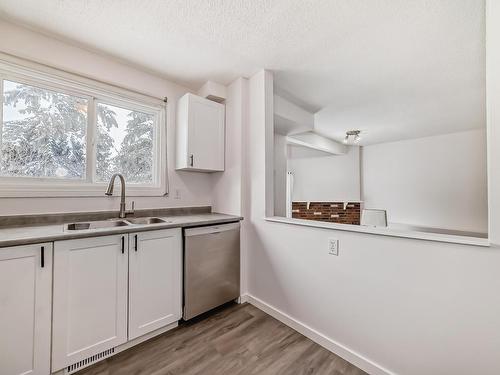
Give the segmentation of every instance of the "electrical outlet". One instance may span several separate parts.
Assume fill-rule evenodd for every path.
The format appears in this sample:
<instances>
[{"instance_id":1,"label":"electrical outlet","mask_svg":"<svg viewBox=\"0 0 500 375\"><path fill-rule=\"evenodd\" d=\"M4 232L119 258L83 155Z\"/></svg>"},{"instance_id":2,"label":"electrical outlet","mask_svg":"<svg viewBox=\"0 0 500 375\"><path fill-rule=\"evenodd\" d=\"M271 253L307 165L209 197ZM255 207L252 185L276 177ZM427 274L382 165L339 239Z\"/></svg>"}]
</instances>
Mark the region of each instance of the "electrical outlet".
<instances>
[{"instance_id":1,"label":"electrical outlet","mask_svg":"<svg viewBox=\"0 0 500 375\"><path fill-rule=\"evenodd\" d=\"M328 240L328 247L329 255L333 255L338 256L339 254L339 241L338 239L330 238Z\"/></svg>"},{"instance_id":2,"label":"electrical outlet","mask_svg":"<svg viewBox=\"0 0 500 375\"><path fill-rule=\"evenodd\" d=\"M181 189L175 189L174 199L181 199Z\"/></svg>"}]
</instances>

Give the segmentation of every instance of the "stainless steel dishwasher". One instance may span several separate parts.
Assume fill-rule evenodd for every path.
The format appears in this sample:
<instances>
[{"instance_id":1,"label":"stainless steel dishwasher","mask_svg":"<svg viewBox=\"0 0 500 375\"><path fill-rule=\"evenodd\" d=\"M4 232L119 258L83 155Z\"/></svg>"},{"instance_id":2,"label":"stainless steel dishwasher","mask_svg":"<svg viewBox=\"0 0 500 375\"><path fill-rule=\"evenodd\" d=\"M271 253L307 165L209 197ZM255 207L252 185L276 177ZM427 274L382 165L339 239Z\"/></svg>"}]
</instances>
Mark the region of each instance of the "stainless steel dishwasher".
<instances>
[{"instance_id":1,"label":"stainless steel dishwasher","mask_svg":"<svg viewBox=\"0 0 500 375\"><path fill-rule=\"evenodd\" d=\"M183 318L187 320L225 303L238 298L240 294L240 223L233 223L186 229L184 231L184 307Z\"/></svg>"}]
</instances>

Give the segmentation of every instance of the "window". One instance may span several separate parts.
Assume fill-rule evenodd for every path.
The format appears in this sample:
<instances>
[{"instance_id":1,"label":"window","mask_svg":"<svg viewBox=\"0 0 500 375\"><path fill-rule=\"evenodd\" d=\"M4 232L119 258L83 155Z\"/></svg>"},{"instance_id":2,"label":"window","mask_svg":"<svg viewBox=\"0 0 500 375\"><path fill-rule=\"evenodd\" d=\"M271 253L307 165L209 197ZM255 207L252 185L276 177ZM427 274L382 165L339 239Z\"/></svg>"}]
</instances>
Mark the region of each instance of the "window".
<instances>
[{"instance_id":1,"label":"window","mask_svg":"<svg viewBox=\"0 0 500 375\"><path fill-rule=\"evenodd\" d=\"M166 132L164 122L165 104L159 100L64 73L64 77L42 71L33 70L3 62L0 55L1 120L0 125L0 196L34 196L95 195L102 194L103 187L114 173L122 173L133 195L163 195L166 191Z\"/></svg>"},{"instance_id":2,"label":"window","mask_svg":"<svg viewBox=\"0 0 500 375\"><path fill-rule=\"evenodd\" d=\"M3 120L1 144L0 175L10 177L43 177L85 180L86 158L86 144L88 100L29 85L3 80Z\"/></svg>"},{"instance_id":3,"label":"window","mask_svg":"<svg viewBox=\"0 0 500 375\"><path fill-rule=\"evenodd\" d=\"M97 103L97 137L96 158L97 162L96 173L96 179L101 182L109 180L112 174L118 172L122 173L128 182L137 183L153 183L154 153L154 116L150 114L126 109L102 103Z\"/></svg>"}]
</instances>

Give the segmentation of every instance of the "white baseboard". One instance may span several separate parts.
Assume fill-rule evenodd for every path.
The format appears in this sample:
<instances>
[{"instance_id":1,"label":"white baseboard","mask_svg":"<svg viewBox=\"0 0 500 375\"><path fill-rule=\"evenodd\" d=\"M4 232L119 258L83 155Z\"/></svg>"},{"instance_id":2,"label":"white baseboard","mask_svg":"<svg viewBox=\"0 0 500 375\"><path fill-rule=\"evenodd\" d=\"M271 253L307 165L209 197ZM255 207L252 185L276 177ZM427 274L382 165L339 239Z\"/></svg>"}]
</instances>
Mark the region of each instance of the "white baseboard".
<instances>
[{"instance_id":1,"label":"white baseboard","mask_svg":"<svg viewBox=\"0 0 500 375\"><path fill-rule=\"evenodd\" d=\"M335 354L341 357L359 368L372 375L397 375L385 368L326 336L297 320L259 299L248 294L240 296L241 303L248 302L293 329Z\"/></svg>"},{"instance_id":2,"label":"white baseboard","mask_svg":"<svg viewBox=\"0 0 500 375\"><path fill-rule=\"evenodd\" d=\"M241 304L249 302L249 296L248 294L244 294L240 296L239 299L238 303Z\"/></svg>"}]
</instances>

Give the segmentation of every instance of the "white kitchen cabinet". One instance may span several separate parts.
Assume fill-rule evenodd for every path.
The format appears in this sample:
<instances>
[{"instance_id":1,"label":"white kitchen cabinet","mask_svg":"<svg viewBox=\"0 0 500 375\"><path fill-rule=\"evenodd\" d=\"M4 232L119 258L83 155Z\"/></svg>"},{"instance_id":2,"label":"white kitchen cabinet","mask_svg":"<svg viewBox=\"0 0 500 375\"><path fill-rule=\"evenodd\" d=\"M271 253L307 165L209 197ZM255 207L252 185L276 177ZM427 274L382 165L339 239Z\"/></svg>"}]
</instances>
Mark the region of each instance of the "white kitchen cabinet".
<instances>
[{"instance_id":1,"label":"white kitchen cabinet","mask_svg":"<svg viewBox=\"0 0 500 375\"><path fill-rule=\"evenodd\" d=\"M50 374L50 345L52 270L52 243L13 247L0 249L0 373L14 375L20 374L45 375Z\"/></svg>"},{"instance_id":2,"label":"white kitchen cabinet","mask_svg":"<svg viewBox=\"0 0 500 375\"><path fill-rule=\"evenodd\" d=\"M99 357L102 353L127 341L127 301L128 251L128 235L114 235L54 242L54 263L52 359L52 370L56 371L94 356L90 361Z\"/></svg>"},{"instance_id":3,"label":"white kitchen cabinet","mask_svg":"<svg viewBox=\"0 0 500 375\"><path fill-rule=\"evenodd\" d=\"M181 228L169 229L135 233L129 235L129 340L133 339L177 321L181 318L182 300L181 291L182 247Z\"/></svg>"},{"instance_id":4,"label":"white kitchen cabinet","mask_svg":"<svg viewBox=\"0 0 500 375\"><path fill-rule=\"evenodd\" d=\"M181 170L187 170L203 172L224 171L225 126L224 122L225 114L225 105L188 93L179 99L177 106L177 132L176 169Z\"/></svg>"}]
</instances>

